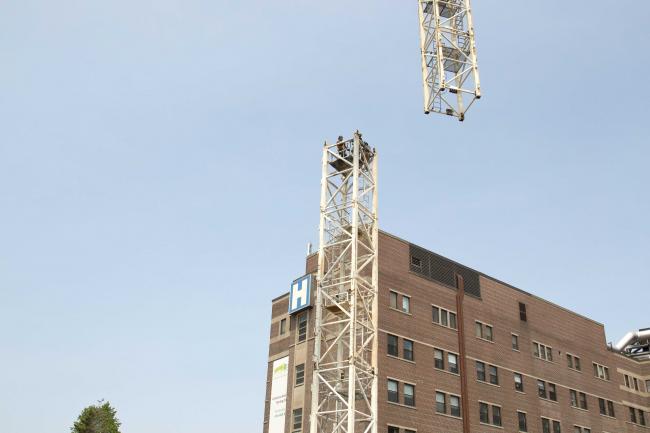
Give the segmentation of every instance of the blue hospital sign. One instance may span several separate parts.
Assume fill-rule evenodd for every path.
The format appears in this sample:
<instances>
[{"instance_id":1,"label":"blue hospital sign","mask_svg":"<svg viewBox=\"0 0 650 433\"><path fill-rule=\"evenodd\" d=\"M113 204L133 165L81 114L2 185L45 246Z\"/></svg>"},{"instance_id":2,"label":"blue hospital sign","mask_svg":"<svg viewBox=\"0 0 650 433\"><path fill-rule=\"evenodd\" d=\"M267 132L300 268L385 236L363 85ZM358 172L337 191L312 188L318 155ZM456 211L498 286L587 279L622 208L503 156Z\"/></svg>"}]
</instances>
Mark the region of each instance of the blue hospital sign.
<instances>
[{"instance_id":1,"label":"blue hospital sign","mask_svg":"<svg viewBox=\"0 0 650 433\"><path fill-rule=\"evenodd\" d=\"M312 280L312 275L308 274L293 281L290 288L289 309L289 313L291 314L308 307L310 304L310 299Z\"/></svg>"}]
</instances>

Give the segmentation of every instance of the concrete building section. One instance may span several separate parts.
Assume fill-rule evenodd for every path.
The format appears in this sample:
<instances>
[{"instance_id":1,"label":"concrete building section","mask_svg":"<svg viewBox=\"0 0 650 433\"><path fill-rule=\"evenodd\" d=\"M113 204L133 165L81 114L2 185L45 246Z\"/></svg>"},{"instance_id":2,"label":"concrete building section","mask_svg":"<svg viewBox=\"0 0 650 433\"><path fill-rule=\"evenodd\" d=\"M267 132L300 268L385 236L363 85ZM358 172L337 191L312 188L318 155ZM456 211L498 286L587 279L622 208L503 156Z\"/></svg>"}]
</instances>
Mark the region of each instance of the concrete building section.
<instances>
[{"instance_id":1,"label":"concrete building section","mask_svg":"<svg viewBox=\"0 0 650 433\"><path fill-rule=\"evenodd\" d=\"M387 233L379 232L378 431L391 433L514 432L520 431L545 433L650 432L650 358L647 353L623 353L608 347L602 324L433 253ZM273 299L264 418L264 433L292 433L309 431L310 389L313 360L313 308L289 315L289 293ZM283 431L269 431L270 405L274 361L289 356L286 405ZM316 254L306 259L306 273L316 273ZM635 351L642 350L648 343L632 339L627 344ZM458 282L449 276L462 275L463 297L459 297ZM642 337L647 334L642 330L632 336Z\"/></svg>"}]
</instances>

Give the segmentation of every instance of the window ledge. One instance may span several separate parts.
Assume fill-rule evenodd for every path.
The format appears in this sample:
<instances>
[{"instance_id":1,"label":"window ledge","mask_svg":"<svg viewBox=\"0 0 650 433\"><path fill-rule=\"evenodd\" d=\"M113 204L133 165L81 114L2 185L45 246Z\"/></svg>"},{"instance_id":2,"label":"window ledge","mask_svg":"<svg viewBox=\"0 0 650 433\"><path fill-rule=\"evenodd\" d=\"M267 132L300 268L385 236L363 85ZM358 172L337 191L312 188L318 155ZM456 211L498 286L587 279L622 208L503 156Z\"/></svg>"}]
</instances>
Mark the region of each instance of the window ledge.
<instances>
[{"instance_id":1,"label":"window ledge","mask_svg":"<svg viewBox=\"0 0 650 433\"><path fill-rule=\"evenodd\" d=\"M601 378L597 376L594 376L594 378L595 378L602 381L606 382L610 382L611 380L609 379Z\"/></svg>"},{"instance_id":2,"label":"window ledge","mask_svg":"<svg viewBox=\"0 0 650 433\"><path fill-rule=\"evenodd\" d=\"M612 417L612 416L600 413L599 414L600 416L611 419L615 420L617 419L616 417Z\"/></svg>"},{"instance_id":3,"label":"window ledge","mask_svg":"<svg viewBox=\"0 0 650 433\"><path fill-rule=\"evenodd\" d=\"M569 370L574 372L582 374L583 372L584 371L580 370L574 368L568 367Z\"/></svg>"},{"instance_id":4,"label":"window ledge","mask_svg":"<svg viewBox=\"0 0 650 433\"><path fill-rule=\"evenodd\" d=\"M436 415L458 420L462 420L462 417L444 413L435 412Z\"/></svg>"},{"instance_id":5,"label":"window ledge","mask_svg":"<svg viewBox=\"0 0 650 433\"><path fill-rule=\"evenodd\" d=\"M553 400L549 398L543 398L545 397L538 396L539 399L547 402L555 404L559 404L560 403L556 400Z\"/></svg>"},{"instance_id":6,"label":"window ledge","mask_svg":"<svg viewBox=\"0 0 650 433\"><path fill-rule=\"evenodd\" d=\"M398 360L406 362L412 364L416 364L416 362L414 361L408 360L404 358L388 354L386 356L389 358Z\"/></svg>"},{"instance_id":7,"label":"window ledge","mask_svg":"<svg viewBox=\"0 0 650 433\"><path fill-rule=\"evenodd\" d=\"M457 332L457 328L453 328L449 326L446 326L432 320L432 322L431 323L440 327L446 329L456 332Z\"/></svg>"},{"instance_id":8,"label":"window ledge","mask_svg":"<svg viewBox=\"0 0 650 433\"><path fill-rule=\"evenodd\" d=\"M494 340L491 340L484 338L476 336L475 337L476 339L486 342L494 344L496 344Z\"/></svg>"},{"instance_id":9,"label":"window ledge","mask_svg":"<svg viewBox=\"0 0 650 433\"><path fill-rule=\"evenodd\" d=\"M585 412L590 412L588 411L590 410L586 409L576 406L571 406L573 405L569 406L573 409L579 410Z\"/></svg>"},{"instance_id":10,"label":"window ledge","mask_svg":"<svg viewBox=\"0 0 650 433\"><path fill-rule=\"evenodd\" d=\"M450 371L443 369L441 369L434 367L435 372L436 371L445 373L451 375L455 376L460 377L460 373L454 373Z\"/></svg>"},{"instance_id":11,"label":"window ledge","mask_svg":"<svg viewBox=\"0 0 650 433\"><path fill-rule=\"evenodd\" d=\"M649 426L645 426L641 424L637 423L634 423L630 421L625 421L626 424L628 424L645 429L650 429L650 427Z\"/></svg>"},{"instance_id":12,"label":"window ledge","mask_svg":"<svg viewBox=\"0 0 650 433\"><path fill-rule=\"evenodd\" d=\"M526 395L526 392L517 390L515 388L515 392L519 394Z\"/></svg>"},{"instance_id":13,"label":"window ledge","mask_svg":"<svg viewBox=\"0 0 650 433\"><path fill-rule=\"evenodd\" d=\"M405 405L405 404L388 401L387 402L387 403L393 405L397 406L414 410L416 410L416 407L414 406Z\"/></svg>"},{"instance_id":14,"label":"window ledge","mask_svg":"<svg viewBox=\"0 0 650 433\"><path fill-rule=\"evenodd\" d=\"M504 427L502 426L500 426L492 424L481 422L479 424L490 427L495 428L502 429L503 431Z\"/></svg>"},{"instance_id":15,"label":"window ledge","mask_svg":"<svg viewBox=\"0 0 650 433\"><path fill-rule=\"evenodd\" d=\"M545 362L553 364L557 364L556 363L555 361L551 361L537 356L536 357L533 353L533 358Z\"/></svg>"},{"instance_id":16,"label":"window ledge","mask_svg":"<svg viewBox=\"0 0 650 433\"><path fill-rule=\"evenodd\" d=\"M389 309L403 314L408 316L412 316L412 313L403 311L403 310L397 308L391 307L389 307Z\"/></svg>"},{"instance_id":17,"label":"window ledge","mask_svg":"<svg viewBox=\"0 0 650 433\"><path fill-rule=\"evenodd\" d=\"M520 353L522 352L518 349L512 348L512 351Z\"/></svg>"},{"instance_id":18,"label":"window ledge","mask_svg":"<svg viewBox=\"0 0 650 433\"><path fill-rule=\"evenodd\" d=\"M492 384L492 383L486 381L482 381L478 379L476 379L476 382L487 385L495 387L501 388L501 385L496 384ZM491 425L490 423L489 425Z\"/></svg>"}]
</instances>

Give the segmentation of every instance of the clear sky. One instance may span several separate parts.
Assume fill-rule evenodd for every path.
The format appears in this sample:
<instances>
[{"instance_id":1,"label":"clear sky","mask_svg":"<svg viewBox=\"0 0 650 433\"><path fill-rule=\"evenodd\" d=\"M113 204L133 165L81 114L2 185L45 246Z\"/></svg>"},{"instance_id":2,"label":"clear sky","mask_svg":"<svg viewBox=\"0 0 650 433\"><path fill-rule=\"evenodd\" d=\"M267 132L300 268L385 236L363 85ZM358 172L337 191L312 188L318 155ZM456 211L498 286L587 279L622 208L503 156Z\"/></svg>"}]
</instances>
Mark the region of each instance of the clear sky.
<instances>
[{"instance_id":1,"label":"clear sky","mask_svg":"<svg viewBox=\"0 0 650 433\"><path fill-rule=\"evenodd\" d=\"M263 1L181 0L132 1L12 0L0 2L0 421L3 433L66 432L82 408L103 397L116 405L125 433L261 432L271 298L288 290L289 281L303 273L306 242L317 240L321 143L360 129L380 153L380 210L381 228L606 324L609 341L629 330L650 325L649 131L650 3L641 0L623 11L615 1L473 0L483 95L462 124L449 117L423 115L416 0Z\"/></svg>"}]
</instances>

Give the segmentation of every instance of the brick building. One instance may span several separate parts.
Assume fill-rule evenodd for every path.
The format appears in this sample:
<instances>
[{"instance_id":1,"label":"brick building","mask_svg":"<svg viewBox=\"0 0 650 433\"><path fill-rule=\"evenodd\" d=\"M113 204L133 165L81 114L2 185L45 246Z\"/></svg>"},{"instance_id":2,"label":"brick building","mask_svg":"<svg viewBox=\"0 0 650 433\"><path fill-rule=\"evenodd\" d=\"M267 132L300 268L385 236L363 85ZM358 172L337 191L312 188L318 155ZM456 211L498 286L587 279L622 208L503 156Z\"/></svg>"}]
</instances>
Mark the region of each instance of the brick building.
<instances>
[{"instance_id":1,"label":"brick building","mask_svg":"<svg viewBox=\"0 0 650 433\"><path fill-rule=\"evenodd\" d=\"M379 232L379 368L378 429L379 433L495 433L504 432L551 433L620 433L627 432L650 433L650 358L646 341L634 348L641 353L631 356L607 346L604 325L381 231ZM264 433L268 433L272 410L275 424L272 433L309 432L311 361L313 350L313 314L309 308L289 316L289 293L273 299L264 419ZM316 272L316 255L310 255L306 263L306 273ZM274 382L274 369L283 379Z\"/></svg>"}]
</instances>

